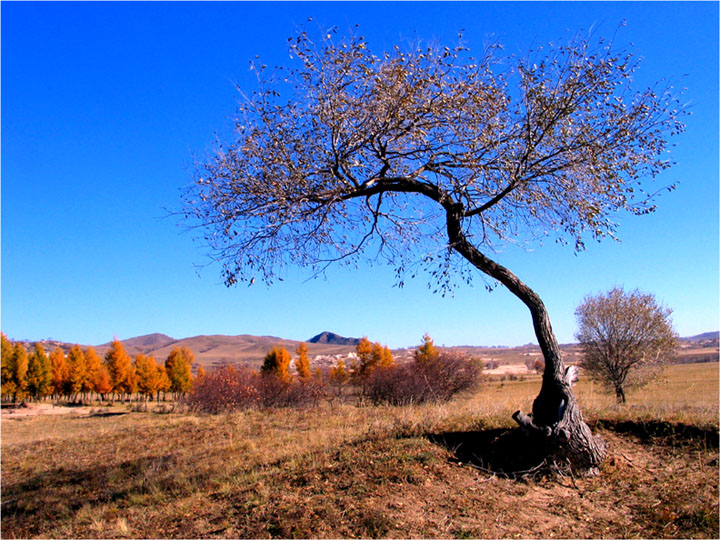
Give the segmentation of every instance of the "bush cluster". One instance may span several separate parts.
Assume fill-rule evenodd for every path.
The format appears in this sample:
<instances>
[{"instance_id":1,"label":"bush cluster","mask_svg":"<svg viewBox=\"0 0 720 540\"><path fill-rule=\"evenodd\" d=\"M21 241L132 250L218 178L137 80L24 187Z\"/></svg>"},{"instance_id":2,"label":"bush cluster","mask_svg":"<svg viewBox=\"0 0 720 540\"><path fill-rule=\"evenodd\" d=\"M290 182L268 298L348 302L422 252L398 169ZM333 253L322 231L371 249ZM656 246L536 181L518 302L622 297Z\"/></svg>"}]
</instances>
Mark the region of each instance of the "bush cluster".
<instances>
[{"instance_id":1,"label":"bush cluster","mask_svg":"<svg viewBox=\"0 0 720 540\"><path fill-rule=\"evenodd\" d=\"M280 378L230 366L225 366L214 371L197 380L186 399L187 404L192 411L214 414L252 408L313 406L329 395L329 387L319 378L284 380ZM480 381L481 367L475 360L455 354L441 354L431 365L422 365L415 362L374 370L357 388L363 397L374 404L403 405L447 401L462 391L475 388Z\"/></svg>"},{"instance_id":2,"label":"bush cluster","mask_svg":"<svg viewBox=\"0 0 720 540\"><path fill-rule=\"evenodd\" d=\"M273 375L254 372L246 368L236 368L232 366L225 366L215 370L196 381L186 400L191 410L213 414L257 407L296 407L314 405L324 396L324 387L321 381L313 379L303 380L283 379Z\"/></svg>"},{"instance_id":3,"label":"bush cluster","mask_svg":"<svg viewBox=\"0 0 720 540\"><path fill-rule=\"evenodd\" d=\"M448 401L459 392L475 388L480 380L482 367L477 361L461 354L445 352L440 354L430 362L414 362L375 371L368 379L365 386L365 394L375 404L403 405L415 403Z\"/></svg>"},{"instance_id":4,"label":"bush cluster","mask_svg":"<svg viewBox=\"0 0 720 540\"><path fill-rule=\"evenodd\" d=\"M435 348L431 338L427 334L422 345L417 351L413 362L396 365L388 348L363 338L357 347L359 361L354 361L348 370L342 360L324 375L318 371L311 377L305 349L299 348L296 362L297 376L290 373L291 356L289 352L277 346L269 352L259 372L227 366L197 378L186 401L192 411L216 413L259 407L299 407L316 405L322 398L343 399L351 396L376 404L403 405L417 403L447 401L461 391L473 388L479 383L482 367L480 363L464 355L446 352L441 353Z\"/></svg>"}]
</instances>

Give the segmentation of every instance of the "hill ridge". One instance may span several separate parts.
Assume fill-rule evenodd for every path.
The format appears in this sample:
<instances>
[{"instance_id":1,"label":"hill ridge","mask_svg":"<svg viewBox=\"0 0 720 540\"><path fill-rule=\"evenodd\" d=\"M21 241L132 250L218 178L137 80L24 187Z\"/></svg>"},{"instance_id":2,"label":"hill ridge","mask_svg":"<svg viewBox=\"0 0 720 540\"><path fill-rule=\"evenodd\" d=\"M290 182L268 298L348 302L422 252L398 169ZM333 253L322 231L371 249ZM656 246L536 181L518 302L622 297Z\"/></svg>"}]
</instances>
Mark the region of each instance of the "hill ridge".
<instances>
[{"instance_id":1,"label":"hill ridge","mask_svg":"<svg viewBox=\"0 0 720 540\"><path fill-rule=\"evenodd\" d=\"M308 343L339 345L349 345L356 346L361 340L357 338L350 338L344 337L329 331L324 331L319 334L307 340Z\"/></svg>"}]
</instances>

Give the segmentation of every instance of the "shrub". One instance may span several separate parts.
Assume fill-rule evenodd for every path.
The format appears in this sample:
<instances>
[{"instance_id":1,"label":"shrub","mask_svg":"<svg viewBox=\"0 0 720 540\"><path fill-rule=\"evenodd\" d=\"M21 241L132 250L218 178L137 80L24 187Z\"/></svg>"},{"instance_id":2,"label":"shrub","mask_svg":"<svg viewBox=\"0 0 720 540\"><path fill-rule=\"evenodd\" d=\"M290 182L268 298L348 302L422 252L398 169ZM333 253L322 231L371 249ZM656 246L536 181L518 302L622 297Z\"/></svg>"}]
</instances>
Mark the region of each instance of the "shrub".
<instances>
[{"instance_id":1,"label":"shrub","mask_svg":"<svg viewBox=\"0 0 720 540\"><path fill-rule=\"evenodd\" d=\"M386 403L394 405L402 405L432 401L439 402L448 401L459 392L476 387L479 382L482 368L477 361L461 354L446 352L438 355L432 363L413 362L393 367L375 370L365 384L365 395L375 404Z\"/></svg>"},{"instance_id":2,"label":"shrub","mask_svg":"<svg viewBox=\"0 0 720 540\"><path fill-rule=\"evenodd\" d=\"M262 376L257 379L260 400L260 404L264 407L292 407L315 406L325 394L325 388L322 382L318 379L309 379L293 381L284 381L276 377L270 376Z\"/></svg>"},{"instance_id":3,"label":"shrub","mask_svg":"<svg viewBox=\"0 0 720 540\"><path fill-rule=\"evenodd\" d=\"M254 373L248 369L238 369L232 366L225 366L205 375L202 379L198 378L186 400L190 410L213 414L257 407L296 407L316 405L325 394L325 388L320 380L312 379L301 381L282 380L274 375Z\"/></svg>"},{"instance_id":4,"label":"shrub","mask_svg":"<svg viewBox=\"0 0 720 540\"><path fill-rule=\"evenodd\" d=\"M246 369L237 369L232 366L223 366L206 375L201 379L196 380L192 390L186 398L189 408L194 411L214 414L253 407L258 405L260 401L260 395L257 385L257 376Z\"/></svg>"}]
</instances>

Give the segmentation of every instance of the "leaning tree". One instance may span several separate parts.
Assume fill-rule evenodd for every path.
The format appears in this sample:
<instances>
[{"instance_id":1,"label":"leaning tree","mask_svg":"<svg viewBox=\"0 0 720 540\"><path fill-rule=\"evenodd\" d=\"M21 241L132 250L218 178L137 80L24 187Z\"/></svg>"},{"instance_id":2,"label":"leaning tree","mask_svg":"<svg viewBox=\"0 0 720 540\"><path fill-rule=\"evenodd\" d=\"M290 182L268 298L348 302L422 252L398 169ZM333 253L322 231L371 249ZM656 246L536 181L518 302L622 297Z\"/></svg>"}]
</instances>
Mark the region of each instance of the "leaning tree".
<instances>
[{"instance_id":1,"label":"leaning tree","mask_svg":"<svg viewBox=\"0 0 720 540\"><path fill-rule=\"evenodd\" d=\"M418 44L373 55L365 39L354 32L342 38L334 29L314 37L303 30L288 40L292 66L271 68L258 62L250 62L257 75L257 90L241 94L232 140L217 147L197 168L195 181L184 195L184 214L193 227L200 228L214 258L222 263L226 286L259 278L269 284L288 265L301 265L321 274L332 263L357 263L359 259L388 262L397 269L399 282L423 269L443 293L459 279L470 280L473 267L490 277L486 285L503 284L528 307L545 362L542 385L529 416L518 411L513 418L535 436L549 457L594 472L605 456L605 443L586 426L572 391L572 374L566 369L545 308L538 294L508 269L487 256L505 242L528 242L548 235L581 251L587 238L613 237L616 225L611 218L620 210L642 215L655 209L640 180L667 168L668 136L684 130L679 118L683 110L669 86L660 84L638 92L631 85L638 62L630 52L618 51L601 40L576 37L567 44L534 50L522 57L503 55L499 46L488 46L475 58L461 40L453 47Z\"/></svg>"}]
</instances>

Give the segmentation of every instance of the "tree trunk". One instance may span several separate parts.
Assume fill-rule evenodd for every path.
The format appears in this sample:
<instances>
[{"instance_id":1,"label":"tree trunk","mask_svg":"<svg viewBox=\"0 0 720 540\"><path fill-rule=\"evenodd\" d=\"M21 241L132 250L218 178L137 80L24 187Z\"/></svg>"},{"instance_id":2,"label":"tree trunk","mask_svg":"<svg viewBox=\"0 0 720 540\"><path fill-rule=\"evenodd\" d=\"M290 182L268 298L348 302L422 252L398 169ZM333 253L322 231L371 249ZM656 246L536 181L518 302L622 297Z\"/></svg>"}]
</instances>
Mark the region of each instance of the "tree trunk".
<instances>
[{"instance_id":1,"label":"tree trunk","mask_svg":"<svg viewBox=\"0 0 720 540\"><path fill-rule=\"evenodd\" d=\"M626 398L624 390L622 386L623 385L617 385L615 386L616 396L618 404L625 404L626 402Z\"/></svg>"},{"instance_id":2,"label":"tree trunk","mask_svg":"<svg viewBox=\"0 0 720 540\"><path fill-rule=\"evenodd\" d=\"M583 418L572 389L576 374L575 367L566 369L562 360L559 346L553 332L547 311L539 296L506 268L489 259L467 240L461 226L461 206L447 205L447 229L451 247L477 268L505 286L527 306L530 311L536 336L545 360L541 389L533 404L532 415L525 415L519 410L512 416L521 427L532 434L537 446L549 459L558 464L566 464L589 475L596 474L606 455L606 446L604 440L592 434Z\"/></svg>"}]
</instances>

